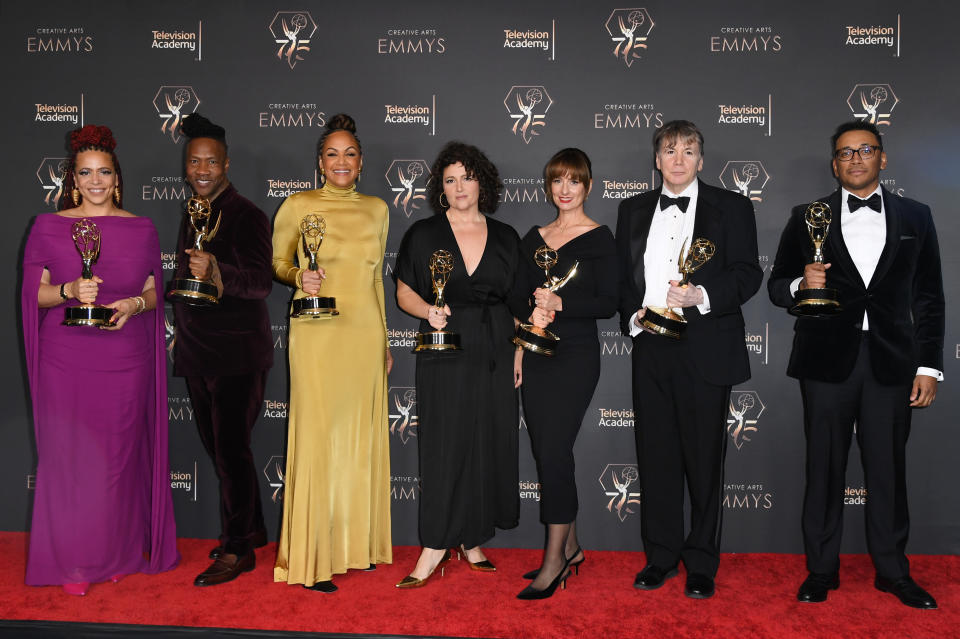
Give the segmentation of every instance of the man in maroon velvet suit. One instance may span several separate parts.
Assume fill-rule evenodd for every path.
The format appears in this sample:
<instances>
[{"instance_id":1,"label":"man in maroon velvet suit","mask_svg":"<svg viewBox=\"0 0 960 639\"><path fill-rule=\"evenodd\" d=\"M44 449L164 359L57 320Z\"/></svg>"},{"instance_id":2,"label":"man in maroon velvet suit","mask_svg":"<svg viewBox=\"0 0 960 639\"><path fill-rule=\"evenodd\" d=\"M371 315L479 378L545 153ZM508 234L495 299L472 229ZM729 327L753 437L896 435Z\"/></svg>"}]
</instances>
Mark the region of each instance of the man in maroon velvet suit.
<instances>
[{"instance_id":1,"label":"man in maroon velvet suit","mask_svg":"<svg viewBox=\"0 0 960 639\"><path fill-rule=\"evenodd\" d=\"M929 206L893 195L880 185L879 175L887 160L877 126L856 120L839 126L832 138L833 170L841 188L819 201L829 204L833 219L823 246L824 264L815 263L804 217L807 204L795 207L783 233L767 288L775 305L791 308L799 289L836 288L843 311L828 317L799 317L787 374L800 380L803 401L806 442L806 492L801 517L809 574L796 595L801 602L825 602L830 589L837 589L846 463L855 424L868 498L865 512L867 545L876 570L875 588L896 595L905 605L926 609L937 608L935 600L911 579L905 551L909 529L906 486L905 447L910 429L912 408L927 407L934 399L943 367L944 299L938 243Z\"/></svg>"},{"instance_id":2,"label":"man in maroon velvet suit","mask_svg":"<svg viewBox=\"0 0 960 639\"><path fill-rule=\"evenodd\" d=\"M251 432L261 408L267 375L274 359L269 317L265 301L272 287L272 248L269 221L262 211L236 191L227 178L229 163L224 129L195 113L184 120L181 130L190 139L185 149L185 169L187 180L195 194L211 200L211 226L219 216L218 233L199 251L192 248L193 230L185 215L181 224L178 242L179 267L175 278L191 276L213 282L220 293L220 303L213 307L197 307L179 303L174 305L176 322L175 375L185 376L201 440L215 467L220 486L221 542L209 555L215 562L195 579L195 586L222 584L255 567L255 548L266 544L266 531L262 514L257 469L250 446Z\"/></svg>"}]
</instances>

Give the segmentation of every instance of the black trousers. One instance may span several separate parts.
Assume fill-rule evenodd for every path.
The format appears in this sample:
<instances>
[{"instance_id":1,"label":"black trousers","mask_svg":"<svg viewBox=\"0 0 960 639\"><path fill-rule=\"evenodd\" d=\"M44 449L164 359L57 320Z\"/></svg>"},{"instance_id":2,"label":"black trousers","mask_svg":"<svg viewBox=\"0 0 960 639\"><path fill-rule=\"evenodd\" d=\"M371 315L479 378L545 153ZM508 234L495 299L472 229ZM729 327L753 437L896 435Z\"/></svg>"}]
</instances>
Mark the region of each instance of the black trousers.
<instances>
[{"instance_id":1,"label":"black trousers","mask_svg":"<svg viewBox=\"0 0 960 639\"><path fill-rule=\"evenodd\" d=\"M865 512L867 545L877 574L893 581L909 574L909 565L905 553L909 527L905 471L905 446L909 434L912 409L908 405L912 383L892 386L878 383L872 373L867 334L862 339L856 364L848 380L838 383L801 379L806 440L806 490L802 515L802 526L808 571L832 575L838 571L842 529L845 476L851 438L855 425L867 493Z\"/></svg>"},{"instance_id":2,"label":"black trousers","mask_svg":"<svg viewBox=\"0 0 960 639\"><path fill-rule=\"evenodd\" d=\"M723 470L726 443L725 422L732 387L711 384L702 379L694 364L696 355L685 340L674 340L661 336L642 333L633 340L633 395L636 418L636 434L641 490L641 528L647 563L668 569L682 560L688 572L714 577L719 563ZM684 537L684 480L689 490L691 512L689 533Z\"/></svg>"},{"instance_id":3,"label":"black trousers","mask_svg":"<svg viewBox=\"0 0 960 639\"><path fill-rule=\"evenodd\" d=\"M221 526L220 541L226 552L244 555L266 542L266 531L262 511L257 470L251 449L251 433L262 407L267 370L242 375L206 377L188 376L186 380L201 441L214 464L219 481Z\"/></svg>"}]
</instances>

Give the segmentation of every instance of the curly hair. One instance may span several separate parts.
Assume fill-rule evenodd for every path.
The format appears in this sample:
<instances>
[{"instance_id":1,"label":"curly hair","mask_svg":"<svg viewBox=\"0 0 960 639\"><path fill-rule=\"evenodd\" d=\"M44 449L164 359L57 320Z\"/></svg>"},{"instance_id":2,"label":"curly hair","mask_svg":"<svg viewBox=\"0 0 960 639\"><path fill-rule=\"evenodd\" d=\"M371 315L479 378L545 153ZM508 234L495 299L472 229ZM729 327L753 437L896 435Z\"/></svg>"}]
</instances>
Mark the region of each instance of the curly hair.
<instances>
[{"instance_id":1,"label":"curly hair","mask_svg":"<svg viewBox=\"0 0 960 639\"><path fill-rule=\"evenodd\" d=\"M57 207L60 211L77 207L69 195L76 186L74 173L77 155L81 152L92 150L107 153L111 158L121 194L117 207L122 208L123 179L119 162L114 150L117 144L112 132L107 126L86 125L70 132L68 138L69 156L64 164L62 188L64 196L59 198Z\"/></svg>"},{"instance_id":2,"label":"curly hair","mask_svg":"<svg viewBox=\"0 0 960 639\"><path fill-rule=\"evenodd\" d=\"M469 176L478 180L480 185L479 210L486 214L493 214L499 206L500 196L503 186L496 167L481 150L474 146L456 141L451 141L444 146L433 163L427 189L427 198L435 213L444 213L448 207L441 204L440 197L444 193L442 181L443 170L450 165L461 163Z\"/></svg>"}]
</instances>

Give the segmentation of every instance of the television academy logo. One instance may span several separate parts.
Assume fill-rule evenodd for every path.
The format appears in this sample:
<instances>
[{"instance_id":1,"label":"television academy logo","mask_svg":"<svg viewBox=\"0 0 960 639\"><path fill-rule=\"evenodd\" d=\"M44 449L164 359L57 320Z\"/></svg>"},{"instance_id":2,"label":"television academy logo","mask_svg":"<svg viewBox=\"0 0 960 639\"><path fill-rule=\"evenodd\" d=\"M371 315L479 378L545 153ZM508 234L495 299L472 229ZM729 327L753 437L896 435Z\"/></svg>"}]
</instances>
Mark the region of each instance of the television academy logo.
<instances>
[{"instance_id":1,"label":"television academy logo","mask_svg":"<svg viewBox=\"0 0 960 639\"><path fill-rule=\"evenodd\" d=\"M427 183L430 178L430 168L423 159L395 159L390 164L385 174L386 181L394 194L393 203L394 208L401 210L408 219L414 211L420 209L420 204L426 201L425 191Z\"/></svg>"},{"instance_id":2,"label":"television academy logo","mask_svg":"<svg viewBox=\"0 0 960 639\"><path fill-rule=\"evenodd\" d=\"M410 439L417 436L418 417L415 411L416 401L416 390L412 387L390 387L389 392L389 410L388 417L390 421L389 432L399 438L402 444L407 444Z\"/></svg>"},{"instance_id":3,"label":"television academy logo","mask_svg":"<svg viewBox=\"0 0 960 639\"><path fill-rule=\"evenodd\" d=\"M198 502L198 465L196 460L194 460L192 473L189 471L180 471L171 469L169 473L170 483L171 490L182 490L189 494L188 501Z\"/></svg>"},{"instance_id":4,"label":"television academy logo","mask_svg":"<svg viewBox=\"0 0 960 639\"><path fill-rule=\"evenodd\" d=\"M179 130L180 123L184 116L195 112L200 102L199 98L191 86L183 86L165 85L160 87L153 101L158 116L162 121L161 132L169 135L174 143L178 143L182 137ZM190 108L188 112L184 113L184 107Z\"/></svg>"},{"instance_id":5,"label":"television academy logo","mask_svg":"<svg viewBox=\"0 0 960 639\"><path fill-rule=\"evenodd\" d=\"M436 95L432 94L430 104L385 104L384 123L392 125L412 125L425 127L428 135L435 135L436 129Z\"/></svg>"},{"instance_id":6,"label":"television academy logo","mask_svg":"<svg viewBox=\"0 0 960 639\"><path fill-rule=\"evenodd\" d=\"M59 157L44 157L36 172L37 177L45 194L44 203L50 205L53 209L57 208L59 200L63 195L63 182L65 178L65 174L67 158Z\"/></svg>"},{"instance_id":7,"label":"television academy logo","mask_svg":"<svg viewBox=\"0 0 960 639\"><path fill-rule=\"evenodd\" d=\"M169 30L162 28L151 29L152 39L150 48L167 51L188 51L197 53L196 61L202 61L202 21L198 21L196 30L173 29Z\"/></svg>"},{"instance_id":8,"label":"television academy logo","mask_svg":"<svg viewBox=\"0 0 960 639\"><path fill-rule=\"evenodd\" d=\"M653 20L646 8L619 8L613 10L604 25L612 41L616 43L613 53L616 58L622 58L627 67L631 67L634 61L641 58L641 49L646 49L648 37L654 26Z\"/></svg>"},{"instance_id":9,"label":"television academy logo","mask_svg":"<svg viewBox=\"0 0 960 639\"><path fill-rule=\"evenodd\" d=\"M876 46L895 48L894 57L900 57L901 23L901 16L897 13L896 25L880 25L876 24L866 25L847 25L842 28L845 34L844 45L853 47Z\"/></svg>"},{"instance_id":10,"label":"television academy logo","mask_svg":"<svg viewBox=\"0 0 960 639\"><path fill-rule=\"evenodd\" d=\"M762 333L755 333L745 330L745 340L747 351L759 357L764 365L769 364L769 348L765 348L765 345L769 346L769 323L765 322Z\"/></svg>"},{"instance_id":11,"label":"television academy logo","mask_svg":"<svg viewBox=\"0 0 960 639\"><path fill-rule=\"evenodd\" d=\"M856 84L847 99L847 104L855 117L878 126L890 125L890 119L893 111L899 102L897 97L889 84Z\"/></svg>"},{"instance_id":12,"label":"television academy logo","mask_svg":"<svg viewBox=\"0 0 960 639\"><path fill-rule=\"evenodd\" d=\"M520 137L528 145L533 138L541 133L536 128L546 126L545 117L554 102L543 85L532 86L524 85L522 86L512 86L504 100L504 104L510 116L514 121L512 132Z\"/></svg>"},{"instance_id":13,"label":"television academy logo","mask_svg":"<svg viewBox=\"0 0 960 639\"><path fill-rule=\"evenodd\" d=\"M719 178L726 189L738 192L742 195L756 202L762 202L762 192L770 177L760 161L754 160L746 161L728 161L721 172Z\"/></svg>"},{"instance_id":14,"label":"television academy logo","mask_svg":"<svg viewBox=\"0 0 960 639\"><path fill-rule=\"evenodd\" d=\"M556 20L551 20L550 31L533 28L529 29L513 29L507 28L503 29L504 41L502 48L516 50L524 49L541 50L547 53L547 60L556 61Z\"/></svg>"},{"instance_id":15,"label":"television academy logo","mask_svg":"<svg viewBox=\"0 0 960 639\"><path fill-rule=\"evenodd\" d=\"M607 464L599 478L600 483L605 495L609 498L607 502L606 509L617 516L622 523L628 516L639 511L635 508L641 504L641 493L639 489L639 472L636 464Z\"/></svg>"},{"instance_id":16,"label":"television academy logo","mask_svg":"<svg viewBox=\"0 0 960 639\"><path fill-rule=\"evenodd\" d=\"M730 396L729 413L727 420L727 431L738 451L747 442L752 441L751 436L758 432L758 420L765 407L756 391L733 391Z\"/></svg>"},{"instance_id":17,"label":"television academy logo","mask_svg":"<svg viewBox=\"0 0 960 639\"><path fill-rule=\"evenodd\" d=\"M282 501L285 482L285 457L282 455L271 456L264 468L263 472L267 480L269 487L274 489L270 499L275 503Z\"/></svg>"},{"instance_id":18,"label":"television academy logo","mask_svg":"<svg viewBox=\"0 0 960 639\"><path fill-rule=\"evenodd\" d=\"M298 62L304 60L303 55L310 51L310 46L311 39L318 27L308 11L278 11L275 15L268 28L276 43L279 47L276 54L278 60L285 60L290 69L294 68Z\"/></svg>"}]
</instances>

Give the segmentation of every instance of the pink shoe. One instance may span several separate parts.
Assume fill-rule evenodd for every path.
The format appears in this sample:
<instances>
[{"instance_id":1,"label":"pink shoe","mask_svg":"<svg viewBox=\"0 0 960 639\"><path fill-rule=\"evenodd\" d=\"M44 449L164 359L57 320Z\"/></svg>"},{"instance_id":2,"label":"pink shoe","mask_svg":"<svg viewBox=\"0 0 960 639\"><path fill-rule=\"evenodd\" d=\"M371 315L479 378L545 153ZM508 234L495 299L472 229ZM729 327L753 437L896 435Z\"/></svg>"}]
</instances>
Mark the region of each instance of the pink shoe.
<instances>
[{"instance_id":1,"label":"pink shoe","mask_svg":"<svg viewBox=\"0 0 960 639\"><path fill-rule=\"evenodd\" d=\"M79 583L69 583L62 586L64 591L68 594L76 596L82 596L86 595L90 585L89 581Z\"/></svg>"}]
</instances>

